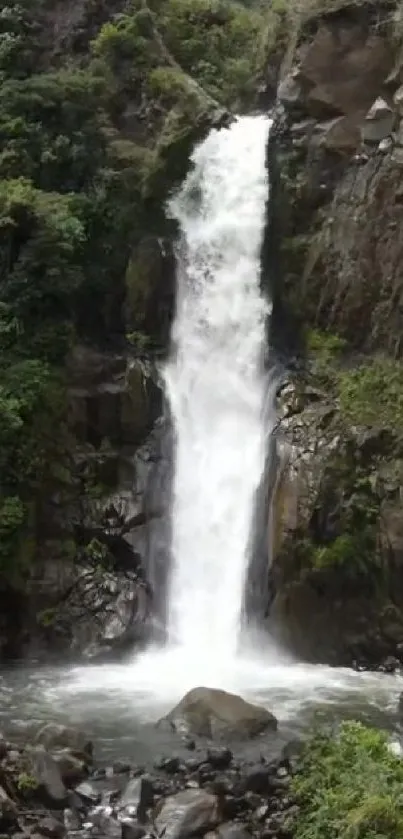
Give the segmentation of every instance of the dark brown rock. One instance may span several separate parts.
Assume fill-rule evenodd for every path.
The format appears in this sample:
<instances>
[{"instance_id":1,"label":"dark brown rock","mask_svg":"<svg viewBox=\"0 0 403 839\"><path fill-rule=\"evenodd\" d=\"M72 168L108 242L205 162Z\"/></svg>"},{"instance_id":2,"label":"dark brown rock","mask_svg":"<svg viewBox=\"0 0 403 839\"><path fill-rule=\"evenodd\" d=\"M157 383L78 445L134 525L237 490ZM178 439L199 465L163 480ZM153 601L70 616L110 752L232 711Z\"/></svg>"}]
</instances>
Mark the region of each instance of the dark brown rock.
<instances>
[{"instance_id":1,"label":"dark brown rock","mask_svg":"<svg viewBox=\"0 0 403 839\"><path fill-rule=\"evenodd\" d=\"M164 718L167 723L172 725L179 732L184 732L198 736L213 738L218 738L231 736L241 738L252 737L267 729L276 730L277 722L274 716L264 708L247 702L239 696L221 690L199 687L190 691L172 711Z\"/></svg>"},{"instance_id":2,"label":"dark brown rock","mask_svg":"<svg viewBox=\"0 0 403 839\"><path fill-rule=\"evenodd\" d=\"M357 25L347 22L328 22L322 24L303 55L297 79L305 92L307 110L318 118L334 115L366 113L380 92L382 84L391 67L393 59L390 48L385 38L369 31L366 25Z\"/></svg>"}]
</instances>

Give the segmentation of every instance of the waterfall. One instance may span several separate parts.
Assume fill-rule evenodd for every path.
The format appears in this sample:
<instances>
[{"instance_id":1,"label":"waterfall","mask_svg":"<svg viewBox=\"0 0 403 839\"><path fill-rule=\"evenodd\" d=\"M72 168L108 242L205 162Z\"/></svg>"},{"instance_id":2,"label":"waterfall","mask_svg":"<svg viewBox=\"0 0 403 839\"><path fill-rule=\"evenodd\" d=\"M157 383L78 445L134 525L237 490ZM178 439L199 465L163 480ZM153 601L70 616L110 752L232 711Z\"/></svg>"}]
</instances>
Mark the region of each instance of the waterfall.
<instances>
[{"instance_id":1,"label":"waterfall","mask_svg":"<svg viewBox=\"0 0 403 839\"><path fill-rule=\"evenodd\" d=\"M170 200L169 213L178 223L180 232L177 253L177 309L172 334L172 356L163 373L166 394L170 405L176 440L172 517L172 564L168 594L168 630L170 643L188 651L195 660L213 656L217 660L233 659L237 654L242 618L242 609L256 490L260 483L265 460L264 375L265 324L270 308L260 291L260 258L268 194L266 154L270 120L264 116L239 118L228 127L214 130L193 152L191 171L178 193Z\"/></svg>"}]
</instances>

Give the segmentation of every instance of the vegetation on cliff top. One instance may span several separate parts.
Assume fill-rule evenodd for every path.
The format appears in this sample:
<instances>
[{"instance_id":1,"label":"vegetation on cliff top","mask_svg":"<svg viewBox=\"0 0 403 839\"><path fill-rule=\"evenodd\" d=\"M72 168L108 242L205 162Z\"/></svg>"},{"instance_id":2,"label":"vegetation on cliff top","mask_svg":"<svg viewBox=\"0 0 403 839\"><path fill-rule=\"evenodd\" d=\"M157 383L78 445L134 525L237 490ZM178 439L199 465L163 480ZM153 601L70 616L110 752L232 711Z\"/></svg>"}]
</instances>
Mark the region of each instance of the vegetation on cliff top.
<instances>
[{"instance_id":1,"label":"vegetation on cliff top","mask_svg":"<svg viewBox=\"0 0 403 839\"><path fill-rule=\"evenodd\" d=\"M403 764L400 758L391 753L386 734L355 722L344 722L336 736L317 735L307 744L300 763L299 770L293 781L293 791L300 806L293 833L296 839L366 839L400 839L403 834L403 819L401 791L403 780Z\"/></svg>"}]
</instances>

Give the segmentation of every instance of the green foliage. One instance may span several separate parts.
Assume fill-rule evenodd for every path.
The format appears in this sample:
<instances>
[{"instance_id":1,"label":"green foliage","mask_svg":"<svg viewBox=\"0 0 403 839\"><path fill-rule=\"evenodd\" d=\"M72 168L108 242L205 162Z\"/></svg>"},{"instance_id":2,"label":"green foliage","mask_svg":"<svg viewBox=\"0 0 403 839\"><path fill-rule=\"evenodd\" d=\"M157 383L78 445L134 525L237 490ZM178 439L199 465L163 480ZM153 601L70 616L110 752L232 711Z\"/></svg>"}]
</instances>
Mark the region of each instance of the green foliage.
<instances>
[{"instance_id":1,"label":"green foliage","mask_svg":"<svg viewBox=\"0 0 403 839\"><path fill-rule=\"evenodd\" d=\"M0 280L2 292L2 310L6 325L2 330L10 351L13 344L17 353L33 354L55 361L63 357L67 349L70 331L72 298L81 280L80 265L81 248L85 238L83 225L72 209L70 197L53 193L46 193L33 187L30 182L21 178L13 181L0 181Z\"/></svg>"},{"instance_id":2,"label":"green foliage","mask_svg":"<svg viewBox=\"0 0 403 839\"><path fill-rule=\"evenodd\" d=\"M338 385L341 409L345 418L352 423L379 427L389 427L400 431L403 430L403 363L385 358L376 358L369 362L353 369L340 372L338 376Z\"/></svg>"},{"instance_id":3,"label":"green foliage","mask_svg":"<svg viewBox=\"0 0 403 839\"><path fill-rule=\"evenodd\" d=\"M152 70L148 76L148 85L151 96L161 98L170 104L175 104L179 97L187 99L190 97L197 101L197 97L195 91L190 87L189 78L181 70L168 66L166 67L158 67Z\"/></svg>"},{"instance_id":4,"label":"green foliage","mask_svg":"<svg viewBox=\"0 0 403 839\"><path fill-rule=\"evenodd\" d=\"M106 67L119 78L125 87L136 82L140 81L146 70L150 68L157 59L158 51L153 43L149 17L140 11L131 15L127 14L121 14L105 24L92 44L93 55L105 63Z\"/></svg>"},{"instance_id":5,"label":"green foliage","mask_svg":"<svg viewBox=\"0 0 403 839\"><path fill-rule=\"evenodd\" d=\"M28 793L33 792L38 789L38 784L35 778L31 775L26 772L22 772L18 775L17 782L17 787L19 791L23 793Z\"/></svg>"},{"instance_id":6,"label":"green foliage","mask_svg":"<svg viewBox=\"0 0 403 839\"><path fill-rule=\"evenodd\" d=\"M376 559L376 546L373 532L368 528L361 532L345 533L337 537L329 544L313 547L311 560L313 567L318 569L333 568L338 568L342 570L349 576L353 576L363 573L368 573L369 569Z\"/></svg>"},{"instance_id":7,"label":"green foliage","mask_svg":"<svg viewBox=\"0 0 403 839\"><path fill-rule=\"evenodd\" d=\"M55 621L57 614L57 610L54 608L50 608L43 610L37 614L37 620L40 625L45 628L53 625Z\"/></svg>"},{"instance_id":8,"label":"green foliage","mask_svg":"<svg viewBox=\"0 0 403 839\"><path fill-rule=\"evenodd\" d=\"M317 329L313 329L308 331L306 338L308 354L313 356L314 359L321 364L326 364L338 358L346 345L345 340L334 334L327 332L323 332Z\"/></svg>"},{"instance_id":9,"label":"green foliage","mask_svg":"<svg viewBox=\"0 0 403 839\"><path fill-rule=\"evenodd\" d=\"M61 192L82 190L91 183L99 168L105 161L105 139L102 131L100 107L102 102L103 83L88 72L80 71L61 70L57 72L36 75L24 80L9 78L0 88L0 177L15 178L23 176L32 180L39 188Z\"/></svg>"},{"instance_id":10,"label":"green foliage","mask_svg":"<svg viewBox=\"0 0 403 839\"><path fill-rule=\"evenodd\" d=\"M158 20L158 26L169 50L183 69L198 81L200 85L216 99L225 104L231 104L252 95L257 71L256 60L262 32L263 18L260 9L248 9L240 4L227 2L223 0L168 0L163 4Z\"/></svg>"},{"instance_id":11,"label":"green foliage","mask_svg":"<svg viewBox=\"0 0 403 839\"><path fill-rule=\"evenodd\" d=\"M300 810L293 826L295 839L401 839L403 832L403 762L389 751L386 734L355 722L344 722L336 738L324 735L318 735L306 745L300 764L298 773L293 780L293 791L300 806Z\"/></svg>"}]
</instances>

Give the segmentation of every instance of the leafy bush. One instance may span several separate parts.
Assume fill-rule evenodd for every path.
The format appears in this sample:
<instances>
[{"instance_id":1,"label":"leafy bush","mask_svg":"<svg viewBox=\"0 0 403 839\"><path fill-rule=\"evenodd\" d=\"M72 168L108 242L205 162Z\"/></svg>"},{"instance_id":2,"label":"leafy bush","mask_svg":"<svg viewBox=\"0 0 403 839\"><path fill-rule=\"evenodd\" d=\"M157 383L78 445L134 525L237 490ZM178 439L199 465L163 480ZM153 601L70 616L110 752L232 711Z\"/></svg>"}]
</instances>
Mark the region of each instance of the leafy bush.
<instances>
[{"instance_id":1,"label":"leafy bush","mask_svg":"<svg viewBox=\"0 0 403 839\"><path fill-rule=\"evenodd\" d=\"M307 347L308 353L321 362L326 363L338 357L344 348L346 343L343 339L333 333L325 332L316 329L308 330L307 337Z\"/></svg>"},{"instance_id":2,"label":"leafy bush","mask_svg":"<svg viewBox=\"0 0 403 839\"><path fill-rule=\"evenodd\" d=\"M378 427L387 426L403 431L403 366L401 362L385 358L377 358L352 370L341 371L338 376L338 385L341 409L345 418L354 423Z\"/></svg>"},{"instance_id":3,"label":"leafy bush","mask_svg":"<svg viewBox=\"0 0 403 839\"><path fill-rule=\"evenodd\" d=\"M231 104L252 94L254 81L256 74L256 58L262 33L263 19L261 11L257 8L249 9L237 3L230 3L223 0L168 0L162 7L158 19L158 25L168 48L183 69L193 77L215 98L225 104Z\"/></svg>"},{"instance_id":4,"label":"leafy bush","mask_svg":"<svg viewBox=\"0 0 403 839\"><path fill-rule=\"evenodd\" d=\"M293 780L293 791L300 806L300 811L294 825L293 836L297 839L400 839L403 835L403 762L389 751L386 734L355 722L344 722L335 738L324 735L318 735L306 745L297 774Z\"/></svg>"}]
</instances>

